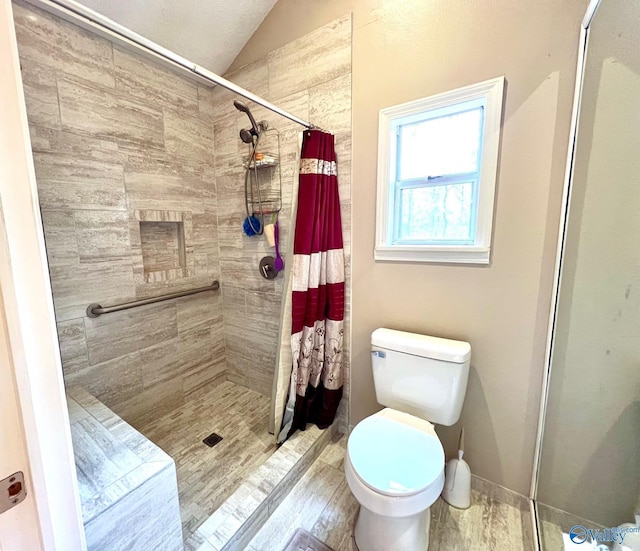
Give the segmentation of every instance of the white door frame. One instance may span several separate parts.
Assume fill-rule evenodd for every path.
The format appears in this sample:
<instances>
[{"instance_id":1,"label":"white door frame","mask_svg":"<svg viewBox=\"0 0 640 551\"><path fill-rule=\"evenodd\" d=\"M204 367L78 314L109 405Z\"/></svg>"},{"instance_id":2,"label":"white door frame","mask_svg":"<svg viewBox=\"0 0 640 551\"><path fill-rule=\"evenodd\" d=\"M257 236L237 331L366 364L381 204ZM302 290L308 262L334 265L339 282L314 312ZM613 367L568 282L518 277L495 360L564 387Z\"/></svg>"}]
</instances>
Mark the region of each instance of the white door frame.
<instances>
[{"instance_id":1,"label":"white door frame","mask_svg":"<svg viewBox=\"0 0 640 551\"><path fill-rule=\"evenodd\" d=\"M11 354L6 320L4 316L4 305L0 294L0 451L0 476L5 477L10 476L19 471L23 471L26 489L33 487L27 454L22 419L17 399L17 388L14 375L13 359ZM23 502L0 515L0 550L40 550L42 546L35 500L29 490ZM0 250L0 256L4 257L4 251Z\"/></svg>"},{"instance_id":2,"label":"white door frame","mask_svg":"<svg viewBox=\"0 0 640 551\"><path fill-rule=\"evenodd\" d=\"M82 551L86 549L62 372L33 163L13 19L11 0L0 0L0 284L2 315L5 319L17 402L21 416L28 463L23 469L30 474L27 491L35 502L38 525L30 528L38 531L43 551ZM11 510L16 513L25 502ZM0 473L1 478L13 473Z\"/></svg>"}]
</instances>

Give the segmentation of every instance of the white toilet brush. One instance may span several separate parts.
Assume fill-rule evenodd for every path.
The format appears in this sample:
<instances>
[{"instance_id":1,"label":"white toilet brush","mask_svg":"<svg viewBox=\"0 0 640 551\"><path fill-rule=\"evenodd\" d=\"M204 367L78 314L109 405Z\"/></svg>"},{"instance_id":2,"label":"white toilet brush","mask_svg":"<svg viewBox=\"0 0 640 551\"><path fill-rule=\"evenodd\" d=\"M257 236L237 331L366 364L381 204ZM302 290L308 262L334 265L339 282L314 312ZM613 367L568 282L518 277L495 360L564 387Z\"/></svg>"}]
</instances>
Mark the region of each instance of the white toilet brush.
<instances>
[{"instance_id":1,"label":"white toilet brush","mask_svg":"<svg viewBox=\"0 0 640 551\"><path fill-rule=\"evenodd\" d=\"M464 428L462 428L459 439L458 454L458 458L449 460L446 465L445 476L445 485L441 495L444 500L452 506L461 509L469 508L471 504L471 474L469 465L463 460L464 448Z\"/></svg>"}]
</instances>

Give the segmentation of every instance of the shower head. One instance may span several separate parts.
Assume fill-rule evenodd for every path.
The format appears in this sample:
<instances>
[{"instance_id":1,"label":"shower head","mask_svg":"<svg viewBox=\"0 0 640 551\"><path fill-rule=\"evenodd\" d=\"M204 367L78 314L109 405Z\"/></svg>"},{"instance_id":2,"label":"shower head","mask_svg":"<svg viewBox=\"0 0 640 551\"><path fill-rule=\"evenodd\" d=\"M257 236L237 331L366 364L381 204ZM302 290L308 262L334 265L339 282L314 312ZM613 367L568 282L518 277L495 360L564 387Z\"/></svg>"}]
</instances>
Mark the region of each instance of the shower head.
<instances>
[{"instance_id":1,"label":"shower head","mask_svg":"<svg viewBox=\"0 0 640 551\"><path fill-rule=\"evenodd\" d=\"M256 127L257 126L255 120L250 111L249 107L244 103L238 100L234 100L234 105L236 109L247 114L252 124L252 126Z\"/></svg>"},{"instance_id":2,"label":"shower head","mask_svg":"<svg viewBox=\"0 0 640 551\"><path fill-rule=\"evenodd\" d=\"M260 129L253 116L248 106L244 103L235 99L234 104L235 108L242 112L246 113L251 123L252 129L242 129L240 132L240 136L241 140L245 143L252 143L254 136L258 136L260 133Z\"/></svg>"},{"instance_id":3,"label":"shower head","mask_svg":"<svg viewBox=\"0 0 640 551\"><path fill-rule=\"evenodd\" d=\"M241 139L244 143L250 144L254 141L253 140L255 134L253 129L249 130L250 129L241 129L239 134Z\"/></svg>"}]
</instances>

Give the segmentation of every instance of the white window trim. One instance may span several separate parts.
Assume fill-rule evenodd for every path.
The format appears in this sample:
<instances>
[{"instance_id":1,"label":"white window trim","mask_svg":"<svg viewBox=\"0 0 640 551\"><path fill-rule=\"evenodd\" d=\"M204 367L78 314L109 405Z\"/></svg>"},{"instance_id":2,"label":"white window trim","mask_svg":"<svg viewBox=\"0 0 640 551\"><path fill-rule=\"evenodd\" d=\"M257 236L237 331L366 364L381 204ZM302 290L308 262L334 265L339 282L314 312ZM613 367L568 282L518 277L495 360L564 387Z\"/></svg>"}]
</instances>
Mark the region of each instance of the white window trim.
<instances>
[{"instance_id":1,"label":"white window trim","mask_svg":"<svg viewBox=\"0 0 640 551\"><path fill-rule=\"evenodd\" d=\"M376 228L374 259L382 261L457 263L474 264L489 264L490 254L494 201L500 138L504 77L498 77L493 79L440 94L380 110L379 117ZM474 245L391 245L392 234L391 221L389 210L390 179L391 167L395 162L392 151L393 129L394 120L423 112L485 97L482 162L479 186L476 239Z\"/></svg>"}]
</instances>

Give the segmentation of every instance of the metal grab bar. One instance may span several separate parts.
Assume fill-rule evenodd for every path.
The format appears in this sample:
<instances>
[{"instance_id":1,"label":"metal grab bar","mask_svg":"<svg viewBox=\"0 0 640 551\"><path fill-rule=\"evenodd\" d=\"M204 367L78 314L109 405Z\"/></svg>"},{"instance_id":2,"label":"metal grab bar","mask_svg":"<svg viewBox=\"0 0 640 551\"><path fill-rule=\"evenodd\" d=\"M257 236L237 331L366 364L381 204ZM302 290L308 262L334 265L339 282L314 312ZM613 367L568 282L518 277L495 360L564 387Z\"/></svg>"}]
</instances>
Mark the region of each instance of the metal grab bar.
<instances>
[{"instance_id":1,"label":"metal grab bar","mask_svg":"<svg viewBox=\"0 0 640 551\"><path fill-rule=\"evenodd\" d=\"M86 310L87 317L95 318L101 315L155 303L163 301L187 296L208 291L214 291L218 290L220 286L219 281L215 280L210 286L202 287L186 291L178 292L160 296L147 298L107 307L103 307L97 303L93 303L88 306Z\"/></svg>"}]
</instances>

